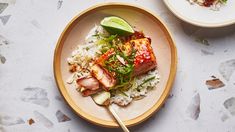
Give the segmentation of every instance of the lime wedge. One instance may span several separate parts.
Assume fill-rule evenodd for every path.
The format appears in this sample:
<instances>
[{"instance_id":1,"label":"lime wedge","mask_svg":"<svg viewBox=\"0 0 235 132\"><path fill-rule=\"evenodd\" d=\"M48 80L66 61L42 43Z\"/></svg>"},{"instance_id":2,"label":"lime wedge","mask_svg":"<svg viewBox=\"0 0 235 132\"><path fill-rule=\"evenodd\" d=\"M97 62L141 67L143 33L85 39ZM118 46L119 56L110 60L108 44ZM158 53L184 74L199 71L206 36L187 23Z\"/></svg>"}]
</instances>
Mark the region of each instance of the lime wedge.
<instances>
[{"instance_id":1,"label":"lime wedge","mask_svg":"<svg viewBox=\"0 0 235 132\"><path fill-rule=\"evenodd\" d=\"M121 18L114 16L109 16L111 17L106 17L102 20L100 24L102 24L100 25L111 34L115 34L123 36L129 35L134 33L134 31L130 25L124 20Z\"/></svg>"}]
</instances>

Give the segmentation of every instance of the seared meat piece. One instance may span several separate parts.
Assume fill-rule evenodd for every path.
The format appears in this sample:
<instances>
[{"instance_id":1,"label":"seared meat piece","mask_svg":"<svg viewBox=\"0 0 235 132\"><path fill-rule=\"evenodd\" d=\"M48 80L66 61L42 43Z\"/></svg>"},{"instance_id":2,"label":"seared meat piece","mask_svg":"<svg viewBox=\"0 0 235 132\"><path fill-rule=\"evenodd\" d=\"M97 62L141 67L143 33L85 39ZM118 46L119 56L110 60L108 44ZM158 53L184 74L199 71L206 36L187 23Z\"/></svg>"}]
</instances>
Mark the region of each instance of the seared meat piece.
<instances>
[{"instance_id":1,"label":"seared meat piece","mask_svg":"<svg viewBox=\"0 0 235 132\"><path fill-rule=\"evenodd\" d=\"M131 55L132 51L133 50L137 51L136 52L134 60L134 68L133 75L131 76L136 76L147 72L152 69L156 67L156 59L154 55L150 40L147 38L140 38L142 39L131 40L123 45L120 49L123 53L127 56ZM108 88L113 87L116 83L115 75L114 73L110 73L107 69L103 68L105 61L109 59L111 56L115 54L114 48L113 50L112 48L98 58L95 62L91 69L92 69L92 75L101 83L102 83L106 90L108 90ZM127 63L121 57L117 55L117 59L121 62L121 64L125 65Z\"/></svg>"},{"instance_id":2,"label":"seared meat piece","mask_svg":"<svg viewBox=\"0 0 235 132\"><path fill-rule=\"evenodd\" d=\"M112 73L109 73L106 69L102 68L99 64L94 64L91 68L91 72L94 77L103 85L105 90L109 90L108 88L115 86L116 82L115 78L110 74Z\"/></svg>"},{"instance_id":3,"label":"seared meat piece","mask_svg":"<svg viewBox=\"0 0 235 132\"><path fill-rule=\"evenodd\" d=\"M114 55L115 53L113 48L112 48L106 52L99 57L95 62L95 63L101 65L99 66L103 66L105 61L108 60L110 56Z\"/></svg>"},{"instance_id":4,"label":"seared meat piece","mask_svg":"<svg viewBox=\"0 0 235 132\"><path fill-rule=\"evenodd\" d=\"M133 46L136 51L136 53L134 61L134 69L133 76L136 76L147 72L155 68L157 64L155 56L153 50L151 46L151 43L149 39L147 38L141 38L143 39L138 39L129 41L128 43L129 43Z\"/></svg>"},{"instance_id":5,"label":"seared meat piece","mask_svg":"<svg viewBox=\"0 0 235 132\"><path fill-rule=\"evenodd\" d=\"M85 97L88 96L95 94L98 92L102 91L102 89L100 87L99 89L93 90L87 89L81 92L83 97L84 95Z\"/></svg>"},{"instance_id":6,"label":"seared meat piece","mask_svg":"<svg viewBox=\"0 0 235 132\"><path fill-rule=\"evenodd\" d=\"M102 90L100 87L100 83L99 82L96 78L92 77L84 77L76 80L77 85L81 88L81 92L83 96L89 96L98 92Z\"/></svg>"},{"instance_id":7,"label":"seared meat piece","mask_svg":"<svg viewBox=\"0 0 235 132\"><path fill-rule=\"evenodd\" d=\"M76 81L79 86L84 88L87 89L91 90L95 90L99 89L99 82L96 78L92 77L86 77L78 79Z\"/></svg>"}]
</instances>

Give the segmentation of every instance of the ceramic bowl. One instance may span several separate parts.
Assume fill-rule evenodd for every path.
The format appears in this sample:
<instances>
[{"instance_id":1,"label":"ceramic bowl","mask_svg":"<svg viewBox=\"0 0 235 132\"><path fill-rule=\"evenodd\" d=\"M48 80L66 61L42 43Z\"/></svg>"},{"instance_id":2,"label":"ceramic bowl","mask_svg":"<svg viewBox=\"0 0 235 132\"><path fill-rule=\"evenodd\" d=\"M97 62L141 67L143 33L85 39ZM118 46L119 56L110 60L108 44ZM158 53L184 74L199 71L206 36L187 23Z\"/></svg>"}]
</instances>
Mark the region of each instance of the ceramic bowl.
<instances>
[{"instance_id":1,"label":"ceramic bowl","mask_svg":"<svg viewBox=\"0 0 235 132\"><path fill-rule=\"evenodd\" d=\"M84 43L87 33L106 16L118 16L124 19L133 26L144 31L145 35L150 36L152 40L152 44L157 60L158 68L161 78L160 83L151 91L142 100L134 101L127 107L120 107L114 104L113 107L117 113L127 126L132 126L142 122L148 118L161 107L168 96L175 77L177 60L176 48L168 29L159 18L159 17L143 8L129 4L117 3L109 3L107 4L102 4L94 6L84 11L69 22L59 38L54 55L54 75L60 92L70 107L81 117L95 124L106 127L118 127L118 125L108 111L103 107L96 105L90 97L82 97L80 93L77 92L75 87L66 83L67 78L71 75L68 69L67 59L78 45Z\"/></svg>"},{"instance_id":2,"label":"ceramic bowl","mask_svg":"<svg viewBox=\"0 0 235 132\"><path fill-rule=\"evenodd\" d=\"M232 0L228 0L226 4L222 5L218 12L210 9L210 7L206 7L200 6L196 4L191 4L186 0L178 0L177 2L174 0L164 0L165 5L169 8L171 12L177 16L177 17L186 22L197 26L210 28L221 27L222 27L234 24L235 22L235 2Z\"/></svg>"}]
</instances>

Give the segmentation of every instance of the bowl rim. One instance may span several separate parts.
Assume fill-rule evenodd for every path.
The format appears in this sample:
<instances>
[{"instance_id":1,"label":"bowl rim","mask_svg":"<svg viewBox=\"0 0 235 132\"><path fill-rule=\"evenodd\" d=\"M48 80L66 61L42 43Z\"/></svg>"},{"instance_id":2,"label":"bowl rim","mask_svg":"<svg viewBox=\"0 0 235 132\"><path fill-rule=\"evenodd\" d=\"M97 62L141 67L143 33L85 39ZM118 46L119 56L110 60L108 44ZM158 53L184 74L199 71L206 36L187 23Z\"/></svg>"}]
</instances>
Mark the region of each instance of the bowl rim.
<instances>
[{"instance_id":1,"label":"bowl rim","mask_svg":"<svg viewBox=\"0 0 235 132\"><path fill-rule=\"evenodd\" d=\"M61 70L61 63L60 59L64 41L73 27L76 23L76 20L81 19L86 16L90 13L94 11L112 7L123 7L131 9L137 10L147 15L159 23L166 36L171 50L171 60L170 73L165 88L158 101L149 109L141 115L135 118L130 120L124 121L124 124L129 127L132 126L136 125L146 120L150 117L157 111L159 110L164 103L168 96L170 91L171 91L173 83L175 78L177 65L177 49L176 49L174 41L171 34L166 26L159 17L152 12L137 5L129 4L131 3L115 2L107 2L109 3L98 4L94 5L83 11L74 17L67 25L62 32L57 42L54 52L53 69L54 73L54 77L58 88L65 101L72 109L77 115L91 123L92 123L99 126L111 128L115 128L119 127L117 123L114 121L109 121L100 119L93 116L83 111L74 103L66 90L65 86L62 79Z\"/></svg>"},{"instance_id":2,"label":"bowl rim","mask_svg":"<svg viewBox=\"0 0 235 132\"><path fill-rule=\"evenodd\" d=\"M235 24L235 19L223 22L213 23L208 23L202 22L195 20L193 20L187 17L184 17L184 15L178 11L170 4L168 0L163 0L166 6L175 16L183 21L193 25L196 26L207 28L216 28L223 27Z\"/></svg>"}]
</instances>

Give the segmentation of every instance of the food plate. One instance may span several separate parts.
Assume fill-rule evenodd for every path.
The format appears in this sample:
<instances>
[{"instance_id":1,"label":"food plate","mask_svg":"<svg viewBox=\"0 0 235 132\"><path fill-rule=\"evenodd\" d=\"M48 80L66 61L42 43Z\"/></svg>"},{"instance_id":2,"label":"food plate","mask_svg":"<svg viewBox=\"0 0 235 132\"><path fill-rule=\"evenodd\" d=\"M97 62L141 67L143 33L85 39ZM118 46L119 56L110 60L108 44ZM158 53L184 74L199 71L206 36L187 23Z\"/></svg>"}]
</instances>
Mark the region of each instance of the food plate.
<instances>
[{"instance_id":1,"label":"food plate","mask_svg":"<svg viewBox=\"0 0 235 132\"><path fill-rule=\"evenodd\" d=\"M217 11L212 10L208 7L198 6L200 5L195 4L191 5L187 0L180 0L176 2L175 0L164 0L165 5L169 8L171 12L177 16L179 18L184 21L197 26L206 27L211 27L209 28L217 27L221 27L230 25L235 23L235 13L231 13L234 12L235 12L235 2L232 0L227 0L227 3L221 6L221 8Z\"/></svg>"},{"instance_id":2,"label":"food plate","mask_svg":"<svg viewBox=\"0 0 235 132\"><path fill-rule=\"evenodd\" d=\"M135 101L126 107L120 107L114 104L113 107L117 113L127 126L132 126L142 122L148 118L161 107L168 96L176 74L177 55L175 46L169 31L159 18L148 11L140 7L121 3L108 3L106 4L96 5L84 11L73 19L71 20L62 33L55 48L54 59L54 75L60 92L70 107L81 117L95 124L106 127L118 127L118 125L106 109L95 104L93 100L89 97L82 97L80 93L77 92L75 87L66 83L67 79L70 75L68 68L67 58L70 56L72 51L80 44L84 43L84 39L91 28L100 22L105 16L117 16L122 18L129 22L133 26L138 27L138 29L143 29L146 36L152 37L152 46L157 59L159 73L161 77L160 83L153 90L149 92L147 96L141 100Z\"/></svg>"}]
</instances>

